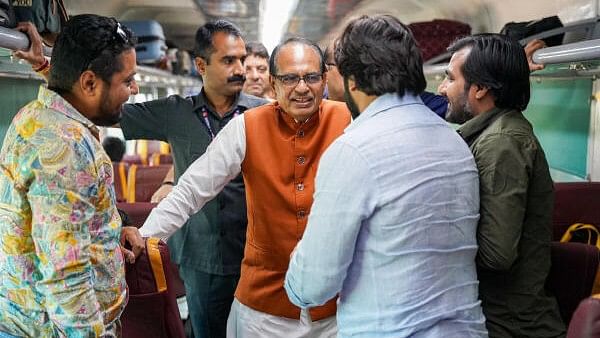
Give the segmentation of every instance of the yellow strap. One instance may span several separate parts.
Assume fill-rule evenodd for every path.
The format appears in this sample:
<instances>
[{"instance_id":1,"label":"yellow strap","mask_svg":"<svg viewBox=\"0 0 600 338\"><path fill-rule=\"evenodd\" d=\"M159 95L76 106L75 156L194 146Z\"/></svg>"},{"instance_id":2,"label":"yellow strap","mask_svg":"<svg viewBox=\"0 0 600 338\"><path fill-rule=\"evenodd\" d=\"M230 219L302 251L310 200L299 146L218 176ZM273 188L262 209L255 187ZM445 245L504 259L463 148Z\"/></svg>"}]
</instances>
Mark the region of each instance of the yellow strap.
<instances>
[{"instance_id":1,"label":"yellow strap","mask_svg":"<svg viewBox=\"0 0 600 338\"><path fill-rule=\"evenodd\" d=\"M137 165L133 164L130 166L127 183L128 194L126 195L126 199L127 203L135 203L136 181L136 177Z\"/></svg>"},{"instance_id":2,"label":"yellow strap","mask_svg":"<svg viewBox=\"0 0 600 338\"><path fill-rule=\"evenodd\" d=\"M146 248L150 261L151 266L155 280L157 289L158 292L162 292L167 290L167 286L166 279L164 272L163 265L160 253L158 246L160 239L155 237L151 237L146 239Z\"/></svg>"},{"instance_id":3,"label":"yellow strap","mask_svg":"<svg viewBox=\"0 0 600 338\"><path fill-rule=\"evenodd\" d=\"M142 164L147 165L148 163L148 145L147 140L137 140L136 142L137 154L139 154L141 158Z\"/></svg>"},{"instance_id":4,"label":"yellow strap","mask_svg":"<svg viewBox=\"0 0 600 338\"><path fill-rule=\"evenodd\" d=\"M595 226L590 224L576 223L573 224L566 230L561 239L560 242L569 242L572 238L572 233L578 230L587 230L590 234L588 237L591 241L591 233L596 233L597 237L596 243L587 243L591 245L594 245L600 249L600 234Z\"/></svg>"},{"instance_id":5,"label":"yellow strap","mask_svg":"<svg viewBox=\"0 0 600 338\"><path fill-rule=\"evenodd\" d=\"M158 153L153 153L150 161L151 165L156 166L160 165L160 154Z\"/></svg>"},{"instance_id":6,"label":"yellow strap","mask_svg":"<svg viewBox=\"0 0 600 338\"><path fill-rule=\"evenodd\" d=\"M118 167L119 171L119 176L121 181L121 185L122 195L125 200L127 200L128 187L127 184L127 179L125 171L125 164L124 162L120 162Z\"/></svg>"},{"instance_id":7,"label":"yellow strap","mask_svg":"<svg viewBox=\"0 0 600 338\"><path fill-rule=\"evenodd\" d=\"M169 154L170 152L170 147L169 143L162 141L160 141L160 146L159 150L160 154Z\"/></svg>"}]
</instances>

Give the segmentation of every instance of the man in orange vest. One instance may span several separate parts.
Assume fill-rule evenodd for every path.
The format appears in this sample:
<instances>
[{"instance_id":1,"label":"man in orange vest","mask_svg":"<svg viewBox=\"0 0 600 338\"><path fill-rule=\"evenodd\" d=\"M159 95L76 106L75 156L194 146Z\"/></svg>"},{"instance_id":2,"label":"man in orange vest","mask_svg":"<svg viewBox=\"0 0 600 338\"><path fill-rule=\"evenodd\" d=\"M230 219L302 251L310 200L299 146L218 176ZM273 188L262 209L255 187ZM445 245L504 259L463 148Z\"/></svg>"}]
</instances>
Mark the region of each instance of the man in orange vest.
<instances>
[{"instance_id":1,"label":"man in orange vest","mask_svg":"<svg viewBox=\"0 0 600 338\"><path fill-rule=\"evenodd\" d=\"M283 287L283 283L291 252L303 234L313 200L314 180L320 157L327 147L342 133L351 120L349 111L343 103L321 100L326 81L326 68L322 51L313 42L300 38L292 38L279 45L270 58L270 79L277 101L251 110L235 118L220 132L204 154L190 166L171 193L152 212L140 232L145 236L168 237L183 225L188 218L219 193L228 182L242 172L245 181L248 216L247 242L238 285L228 322L228 337L335 337L337 333L335 317L336 307L334 298L321 306L302 311L290 302Z\"/></svg>"}]
</instances>

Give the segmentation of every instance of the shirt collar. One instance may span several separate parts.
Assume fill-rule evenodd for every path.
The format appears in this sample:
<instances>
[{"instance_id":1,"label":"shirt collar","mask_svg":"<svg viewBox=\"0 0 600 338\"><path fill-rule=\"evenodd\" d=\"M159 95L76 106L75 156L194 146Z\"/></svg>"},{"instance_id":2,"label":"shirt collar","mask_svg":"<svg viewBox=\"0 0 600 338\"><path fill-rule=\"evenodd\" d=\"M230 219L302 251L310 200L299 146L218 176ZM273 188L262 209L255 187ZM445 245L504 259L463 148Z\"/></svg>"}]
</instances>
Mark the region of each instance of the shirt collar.
<instances>
[{"instance_id":1,"label":"shirt collar","mask_svg":"<svg viewBox=\"0 0 600 338\"><path fill-rule=\"evenodd\" d=\"M408 93L402 96L395 93L387 93L378 97L367 106L366 109L344 130L347 131L351 130L365 121L378 114L389 109L400 106L416 104L424 104L419 96Z\"/></svg>"},{"instance_id":2,"label":"shirt collar","mask_svg":"<svg viewBox=\"0 0 600 338\"><path fill-rule=\"evenodd\" d=\"M457 131L465 141L469 144L485 129L495 121L499 117L511 111L511 109L502 109L496 107L488 111L480 114L465 123L457 129Z\"/></svg>"},{"instance_id":3,"label":"shirt collar","mask_svg":"<svg viewBox=\"0 0 600 338\"><path fill-rule=\"evenodd\" d=\"M238 107L246 110L252 107L252 103L249 96L241 91L237 95L233 105L230 110L231 111ZM197 99L193 108L196 110L202 108L203 106L207 107L209 111L213 111L214 107L209 104L205 94L204 88L203 87L197 97Z\"/></svg>"},{"instance_id":4,"label":"shirt collar","mask_svg":"<svg viewBox=\"0 0 600 338\"><path fill-rule=\"evenodd\" d=\"M78 111L67 101L57 93L41 85L38 94L38 100L42 105L59 113L84 125L96 138L99 138L99 128L92 122Z\"/></svg>"},{"instance_id":5,"label":"shirt collar","mask_svg":"<svg viewBox=\"0 0 600 338\"><path fill-rule=\"evenodd\" d=\"M322 110L323 106L327 100L323 99L320 104L317 110L304 121L297 121L289 114L282 109L278 101L274 101L268 104L273 105L275 110L281 117L285 123L291 130L296 131L300 129L304 129L307 130L312 128L318 124Z\"/></svg>"}]
</instances>

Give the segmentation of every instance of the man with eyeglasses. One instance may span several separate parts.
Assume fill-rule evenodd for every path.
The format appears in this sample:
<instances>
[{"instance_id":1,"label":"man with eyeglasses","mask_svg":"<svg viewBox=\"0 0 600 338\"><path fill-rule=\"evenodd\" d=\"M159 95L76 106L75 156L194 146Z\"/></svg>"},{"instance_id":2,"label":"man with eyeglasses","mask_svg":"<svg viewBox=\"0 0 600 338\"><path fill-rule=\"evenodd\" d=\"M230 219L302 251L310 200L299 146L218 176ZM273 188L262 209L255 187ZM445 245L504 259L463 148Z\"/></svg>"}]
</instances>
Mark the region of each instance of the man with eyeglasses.
<instances>
[{"instance_id":1,"label":"man with eyeglasses","mask_svg":"<svg viewBox=\"0 0 600 338\"><path fill-rule=\"evenodd\" d=\"M321 154L341 134L350 122L350 114L344 103L322 100L326 79L326 68L322 51L313 42L300 38L291 38L275 48L270 59L271 83L278 101L247 111L243 116L235 117L220 133L204 155L194 162L181 177L177 186L152 212L140 231L143 235L167 238L184 224L189 216L218 194L225 184L242 172L245 181L248 212L247 240L240 279L228 321L228 337L336 337L335 298L325 304L305 311L291 304L283 287L283 280L289 261L289 256L303 233L312 204L316 170Z\"/></svg>"},{"instance_id":2,"label":"man with eyeglasses","mask_svg":"<svg viewBox=\"0 0 600 338\"><path fill-rule=\"evenodd\" d=\"M138 254L143 248L144 242L135 228L121 226L121 220L115 204L114 177L111 161L100 143L98 126L111 126L119 121L124 104L131 95L137 93L135 40L132 33L112 18L88 14L71 17L53 47L53 66L47 88L41 85L37 99L20 109L7 131L0 155L0 254L0 337L121 337L119 318L127 302L124 257L132 263L135 254L120 247L120 236L127 237ZM32 48L41 52L41 40L30 23L20 23L19 29L38 36L32 42Z\"/></svg>"}]
</instances>

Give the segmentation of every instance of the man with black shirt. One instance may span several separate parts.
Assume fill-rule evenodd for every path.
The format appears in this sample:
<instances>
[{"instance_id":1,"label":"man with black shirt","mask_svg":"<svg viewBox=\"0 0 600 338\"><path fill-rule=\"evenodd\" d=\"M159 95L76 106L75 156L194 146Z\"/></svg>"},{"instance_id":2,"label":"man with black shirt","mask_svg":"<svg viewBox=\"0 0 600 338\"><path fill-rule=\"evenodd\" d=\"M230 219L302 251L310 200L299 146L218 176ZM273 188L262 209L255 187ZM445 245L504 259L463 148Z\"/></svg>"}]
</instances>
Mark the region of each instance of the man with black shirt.
<instances>
[{"instance_id":1,"label":"man with black shirt","mask_svg":"<svg viewBox=\"0 0 600 338\"><path fill-rule=\"evenodd\" d=\"M201 26L196 35L195 62L204 84L202 90L198 95L186 98L176 95L153 101L125 106L121 127L126 139L152 139L166 141L171 145L174 159L174 168L166 178L162 190L164 194L172 188L173 175L176 181L192 162L203 154L214 137L233 117L243 113L247 109L261 105L268 101L241 92L245 80L243 62L246 55L245 45L238 28L226 21L221 20ZM224 337L227 319L240 272L240 265L243 255L247 221L243 180L240 176L225 187L222 193L189 219L186 226L172 236L168 243L174 260L178 265L186 287L186 296L195 337Z\"/></svg>"}]
</instances>

